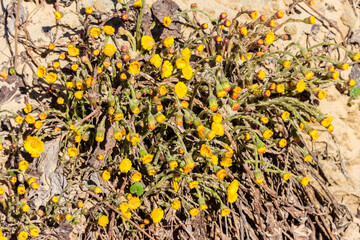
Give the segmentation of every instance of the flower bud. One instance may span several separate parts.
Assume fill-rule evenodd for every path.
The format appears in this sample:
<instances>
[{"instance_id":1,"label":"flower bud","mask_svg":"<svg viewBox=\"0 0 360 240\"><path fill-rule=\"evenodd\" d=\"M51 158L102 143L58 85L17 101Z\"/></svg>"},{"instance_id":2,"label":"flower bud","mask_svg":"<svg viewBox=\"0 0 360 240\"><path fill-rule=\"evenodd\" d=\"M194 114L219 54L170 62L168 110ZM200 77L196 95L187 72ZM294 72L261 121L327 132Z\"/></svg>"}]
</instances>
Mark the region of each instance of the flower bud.
<instances>
[{"instance_id":1,"label":"flower bud","mask_svg":"<svg viewBox=\"0 0 360 240\"><path fill-rule=\"evenodd\" d=\"M109 106L114 107L116 103L115 98L113 95L109 95L107 100L109 105Z\"/></svg>"},{"instance_id":2,"label":"flower bud","mask_svg":"<svg viewBox=\"0 0 360 240\"><path fill-rule=\"evenodd\" d=\"M176 125L183 125L183 115L181 111L178 111L175 115L175 121Z\"/></svg>"},{"instance_id":3,"label":"flower bud","mask_svg":"<svg viewBox=\"0 0 360 240\"><path fill-rule=\"evenodd\" d=\"M154 115L150 114L148 118L148 127L150 130L154 130L156 126L156 122L157 123L155 116L154 118Z\"/></svg>"},{"instance_id":4,"label":"flower bud","mask_svg":"<svg viewBox=\"0 0 360 240\"><path fill-rule=\"evenodd\" d=\"M193 117L189 112L185 110L184 113L185 122L190 125L193 124L194 119L193 118Z\"/></svg>"},{"instance_id":5,"label":"flower bud","mask_svg":"<svg viewBox=\"0 0 360 240\"><path fill-rule=\"evenodd\" d=\"M124 12L121 16L121 17L123 21L127 21L129 18L129 14L126 12Z\"/></svg>"},{"instance_id":6,"label":"flower bud","mask_svg":"<svg viewBox=\"0 0 360 240\"><path fill-rule=\"evenodd\" d=\"M139 107L139 102L138 100L130 99L129 104L130 105L130 109L132 112L132 113L136 114L140 112L139 108L138 105Z\"/></svg>"},{"instance_id":7,"label":"flower bud","mask_svg":"<svg viewBox=\"0 0 360 240\"><path fill-rule=\"evenodd\" d=\"M220 19L224 20L228 15L226 14L228 13L222 12L220 15Z\"/></svg>"},{"instance_id":8,"label":"flower bud","mask_svg":"<svg viewBox=\"0 0 360 240\"><path fill-rule=\"evenodd\" d=\"M122 45L121 47L121 51L125 53L127 53L129 49L128 48L126 45Z\"/></svg>"},{"instance_id":9,"label":"flower bud","mask_svg":"<svg viewBox=\"0 0 360 240\"><path fill-rule=\"evenodd\" d=\"M103 119L100 123L99 127L97 129L96 135L96 139L94 139L98 142L103 142L105 134L105 118L103 118Z\"/></svg>"},{"instance_id":10,"label":"flower bud","mask_svg":"<svg viewBox=\"0 0 360 240\"><path fill-rule=\"evenodd\" d=\"M255 170L254 172L255 182L259 184L261 184L263 181L264 180L262 174L260 170Z\"/></svg>"},{"instance_id":11,"label":"flower bud","mask_svg":"<svg viewBox=\"0 0 360 240\"><path fill-rule=\"evenodd\" d=\"M129 54L125 54L122 56L122 60L125 62L129 61L130 59L130 55Z\"/></svg>"},{"instance_id":12,"label":"flower bud","mask_svg":"<svg viewBox=\"0 0 360 240\"><path fill-rule=\"evenodd\" d=\"M86 56L82 56L81 59L82 63L87 63L85 64L90 63L90 61L88 57Z\"/></svg>"},{"instance_id":13,"label":"flower bud","mask_svg":"<svg viewBox=\"0 0 360 240\"><path fill-rule=\"evenodd\" d=\"M228 81L225 79L225 80L221 82L222 87L225 92L229 92L231 89L231 87Z\"/></svg>"},{"instance_id":14,"label":"flower bud","mask_svg":"<svg viewBox=\"0 0 360 240\"><path fill-rule=\"evenodd\" d=\"M209 96L208 101L209 105L209 109L211 109L213 111L217 111L218 107L217 99L214 95L210 95L212 96Z\"/></svg>"}]
</instances>

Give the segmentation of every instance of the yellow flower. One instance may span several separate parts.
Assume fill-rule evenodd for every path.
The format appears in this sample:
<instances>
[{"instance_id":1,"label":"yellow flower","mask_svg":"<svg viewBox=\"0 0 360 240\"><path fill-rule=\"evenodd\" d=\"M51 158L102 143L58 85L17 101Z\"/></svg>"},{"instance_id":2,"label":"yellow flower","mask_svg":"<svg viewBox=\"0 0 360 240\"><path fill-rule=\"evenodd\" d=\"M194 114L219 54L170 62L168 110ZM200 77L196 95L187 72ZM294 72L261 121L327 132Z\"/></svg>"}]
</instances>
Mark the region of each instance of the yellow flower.
<instances>
[{"instance_id":1,"label":"yellow flower","mask_svg":"<svg viewBox=\"0 0 360 240\"><path fill-rule=\"evenodd\" d=\"M156 121L160 123L164 121L166 118L166 116L162 114L161 114L156 117Z\"/></svg>"},{"instance_id":2,"label":"yellow flower","mask_svg":"<svg viewBox=\"0 0 360 240\"><path fill-rule=\"evenodd\" d=\"M139 182L142 178L142 174L139 172L135 172L132 176L132 181L137 182Z\"/></svg>"},{"instance_id":3,"label":"yellow flower","mask_svg":"<svg viewBox=\"0 0 360 240\"><path fill-rule=\"evenodd\" d=\"M210 147L204 144L203 143L200 150L200 154L203 156L210 157L211 155L211 151Z\"/></svg>"},{"instance_id":4,"label":"yellow flower","mask_svg":"<svg viewBox=\"0 0 360 240\"><path fill-rule=\"evenodd\" d=\"M163 41L163 45L164 47L168 47L172 45L174 42L174 38L172 36L165 38Z\"/></svg>"},{"instance_id":5,"label":"yellow flower","mask_svg":"<svg viewBox=\"0 0 360 240\"><path fill-rule=\"evenodd\" d=\"M107 226L109 222L109 218L105 215L102 215L98 220L98 225L102 227L106 227Z\"/></svg>"},{"instance_id":6,"label":"yellow flower","mask_svg":"<svg viewBox=\"0 0 360 240\"><path fill-rule=\"evenodd\" d=\"M215 165L217 166L218 164L218 157L215 155L211 155L210 157L210 161Z\"/></svg>"},{"instance_id":7,"label":"yellow flower","mask_svg":"<svg viewBox=\"0 0 360 240\"><path fill-rule=\"evenodd\" d=\"M260 118L260 120L263 124L267 124L269 121L269 119L267 117L263 116Z\"/></svg>"},{"instance_id":8,"label":"yellow flower","mask_svg":"<svg viewBox=\"0 0 360 240\"><path fill-rule=\"evenodd\" d=\"M24 171L29 167L29 163L25 160L24 160L20 162L18 168L20 169L18 170Z\"/></svg>"},{"instance_id":9,"label":"yellow flower","mask_svg":"<svg viewBox=\"0 0 360 240\"><path fill-rule=\"evenodd\" d=\"M291 62L287 60L285 60L282 64L284 68L290 68L291 64Z\"/></svg>"},{"instance_id":10,"label":"yellow flower","mask_svg":"<svg viewBox=\"0 0 360 240\"><path fill-rule=\"evenodd\" d=\"M244 62L246 62L248 58L249 60L252 56L251 53L245 53L245 55L242 54L240 57L240 59Z\"/></svg>"},{"instance_id":11,"label":"yellow flower","mask_svg":"<svg viewBox=\"0 0 360 240\"><path fill-rule=\"evenodd\" d=\"M269 139L273 134L273 132L269 129L267 129L263 132L263 136L265 139Z\"/></svg>"},{"instance_id":12,"label":"yellow flower","mask_svg":"<svg viewBox=\"0 0 360 240\"><path fill-rule=\"evenodd\" d=\"M141 44L143 48L143 49L147 50L151 50L154 46L155 45L155 41L151 36L145 35L143 36L142 36L141 40Z\"/></svg>"},{"instance_id":13,"label":"yellow flower","mask_svg":"<svg viewBox=\"0 0 360 240\"><path fill-rule=\"evenodd\" d=\"M57 203L59 200L57 196L53 196L51 199L51 200L53 203Z\"/></svg>"},{"instance_id":14,"label":"yellow flower","mask_svg":"<svg viewBox=\"0 0 360 240\"><path fill-rule=\"evenodd\" d=\"M285 139L280 139L278 143L278 146L282 148L286 146L287 144L287 140Z\"/></svg>"},{"instance_id":15,"label":"yellow flower","mask_svg":"<svg viewBox=\"0 0 360 240\"><path fill-rule=\"evenodd\" d=\"M167 78L171 76L173 71L173 66L170 62L166 60L163 64L161 68L161 78Z\"/></svg>"},{"instance_id":16,"label":"yellow flower","mask_svg":"<svg viewBox=\"0 0 360 240\"><path fill-rule=\"evenodd\" d=\"M139 0L135 2L134 1L133 6L137 8L141 8L142 6L142 0Z\"/></svg>"},{"instance_id":17,"label":"yellow flower","mask_svg":"<svg viewBox=\"0 0 360 240\"><path fill-rule=\"evenodd\" d=\"M169 162L169 167L172 171L173 170L178 167L178 165L177 161L173 160Z\"/></svg>"},{"instance_id":18,"label":"yellow flower","mask_svg":"<svg viewBox=\"0 0 360 240\"><path fill-rule=\"evenodd\" d=\"M74 57L79 55L80 54L79 49L75 47L72 45L68 45L68 52L69 56L70 56Z\"/></svg>"},{"instance_id":19,"label":"yellow flower","mask_svg":"<svg viewBox=\"0 0 360 240\"><path fill-rule=\"evenodd\" d=\"M240 30L241 35L246 36L248 32L246 27L240 27L239 32Z\"/></svg>"},{"instance_id":20,"label":"yellow flower","mask_svg":"<svg viewBox=\"0 0 360 240\"><path fill-rule=\"evenodd\" d=\"M17 116L15 119L15 122L19 124L21 124L23 122L23 118L21 116Z\"/></svg>"},{"instance_id":21,"label":"yellow flower","mask_svg":"<svg viewBox=\"0 0 360 240\"><path fill-rule=\"evenodd\" d=\"M281 118L284 120L286 120L290 115L290 113L286 111L285 111L281 114Z\"/></svg>"},{"instance_id":22,"label":"yellow flower","mask_svg":"<svg viewBox=\"0 0 360 240\"><path fill-rule=\"evenodd\" d=\"M127 212L129 208L129 206L127 202L124 202L120 204L119 208L122 213Z\"/></svg>"},{"instance_id":23,"label":"yellow flower","mask_svg":"<svg viewBox=\"0 0 360 240\"><path fill-rule=\"evenodd\" d=\"M311 71L307 71L304 76L305 76L305 78L309 80L310 79L314 76L314 73Z\"/></svg>"},{"instance_id":24,"label":"yellow flower","mask_svg":"<svg viewBox=\"0 0 360 240\"><path fill-rule=\"evenodd\" d=\"M302 177L300 180L301 185L306 186L307 186L309 182L309 178L307 177Z\"/></svg>"},{"instance_id":25,"label":"yellow flower","mask_svg":"<svg viewBox=\"0 0 360 240\"><path fill-rule=\"evenodd\" d=\"M60 20L62 18L62 14L60 12L56 11L54 14L56 20Z\"/></svg>"},{"instance_id":26,"label":"yellow flower","mask_svg":"<svg viewBox=\"0 0 360 240\"><path fill-rule=\"evenodd\" d=\"M115 54L117 50L115 46L112 44L108 44L104 47L103 51L106 56L111 57Z\"/></svg>"},{"instance_id":27,"label":"yellow flower","mask_svg":"<svg viewBox=\"0 0 360 240\"><path fill-rule=\"evenodd\" d=\"M124 158L120 164L119 163L119 168L122 173L126 173L129 172L132 166L132 162L127 158L125 158L125 160Z\"/></svg>"},{"instance_id":28,"label":"yellow flower","mask_svg":"<svg viewBox=\"0 0 360 240\"><path fill-rule=\"evenodd\" d=\"M36 73L39 79L40 78L41 78L45 76L46 72L46 71L45 67L41 66L40 65L37 69Z\"/></svg>"},{"instance_id":29,"label":"yellow flower","mask_svg":"<svg viewBox=\"0 0 360 240\"><path fill-rule=\"evenodd\" d=\"M28 204L26 204L21 207L23 208L21 208L23 212L28 212L30 209Z\"/></svg>"},{"instance_id":30,"label":"yellow flower","mask_svg":"<svg viewBox=\"0 0 360 240\"><path fill-rule=\"evenodd\" d=\"M19 185L17 188L17 192L21 195L24 195L26 191L25 187L23 185Z\"/></svg>"},{"instance_id":31,"label":"yellow flower","mask_svg":"<svg viewBox=\"0 0 360 240\"><path fill-rule=\"evenodd\" d=\"M18 240L24 240L28 239L28 233L24 231L21 231L18 235L18 237L17 235Z\"/></svg>"},{"instance_id":32,"label":"yellow flower","mask_svg":"<svg viewBox=\"0 0 360 240\"><path fill-rule=\"evenodd\" d=\"M265 72L263 70L259 70L257 74L258 79L263 80L265 77Z\"/></svg>"},{"instance_id":33,"label":"yellow flower","mask_svg":"<svg viewBox=\"0 0 360 240\"><path fill-rule=\"evenodd\" d=\"M158 88L158 93L162 96L166 94L167 92L167 90L165 86L163 85Z\"/></svg>"},{"instance_id":34,"label":"yellow flower","mask_svg":"<svg viewBox=\"0 0 360 240\"><path fill-rule=\"evenodd\" d=\"M127 217L129 220L131 217L131 211L129 210L125 212L122 212L123 216L124 214L126 218ZM125 222L126 220L122 215L121 217Z\"/></svg>"},{"instance_id":35,"label":"yellow flower","mask_svg":"<svg viewBox=\"0 0 360 240\"><path fill-rule=\"evenodd\" d=\"M75 98L79 99L80 100L81 99L83 95L83 91L76 91L74 94Z\"/></svg>"},{"instance_id":36,"label":"yellow flower","mask_svg":"<svg viewBox=\"0 0 360 240\"><path fill-rule=\"evenodd\" d=\"M223 61L223 60L222 56L218 55L217 55L215 59L215 61L219 63Z\"/></svg>"},{"instance_id":37,"label":"yellow flower","mask_svg":"<svg viewBox=\"0 0 360 240\"><path fill-rule=\"evenodd\" d=\"M133 147L134 146L139 142L140 142L140 139L138 134L136 133L128 133L128 135L126 137L127 140L132 143Z\"/></svg>"},{"instance_id":38,"label":"yellow flower","mask_svg":"<svg viewBox=\"0 0 360 240\"><path fill-rule=\"evenodd\" d=\"M189 65L187 66L182 69L182 73L184 77L186 80L190 80L192 78L193 74L193 70L191 66Z\"/></svg>"},{"instance_id":39,"label":"yellow flower","mask_svg":"<svg viewBox=\"0 0 360 240\"><path fill-rule=\"evenodd\" d=\"M227 189L227 194L229 195L236 194L238 191L239 187L239 183L235 178L230 184Z\"/></svg>"},{"instance_id":40,"label":"yellow flower","mask_svg":"<svg viewBox=\"0 0 360 240\"><path fill-rule=\"evenodd\" d=\"M88 7L86 7L85 10L86 14L91 14L93 12L93 8L90 6Z\"/></svg>"},{"instance_id":41,"label":"yellow flower","mask_svg":"<svg viewBox=\"0 0 360 240\"><path fill-rule=\"evenodd\" d=\"M104 181L108 181L111 177L110 171L109 173L107 170L104 170L102 174L102 177Z\"/></svg>"},{"instance_id":42,"label":"yellow flower","mask_svg":"<svg viewBox=\"0 0 360 240\"><path fill-rule=\"evenodd\" d=\"M191 216L196 216L199 212L199 210L195 208L192 208L189 212Z\"/></svg>"},{"instance_id":43,"label":"yellow flower","mask_svg":"<svg viewBox=\"0 0 360 240\"><path fill-rule=\"evenodd\" d=\"M304 161L307 162L311 161L312 160L312 156L308 154L304 157Z\"/></svg>"},{"instance_id":44,"label":"yellow flower","mask_svg":"<svg viewBox=\"0 0 360 240\"><path fill-rule=\"evenodd\" d=\"M30 235L34 237L38 236L38 235L40 231L39 229L35 227L36 228L32 228L30 231Z\"/></svg>"},{"instance_id":45,"label":"yellow flower","mask_svg":"<svg viewBox=\"0 0 360 240\"><path fill-rule=\"evenodd\" d=\"M296 91L298 91L300 93L304 91L306 86L306 85L305 81L301 79L301 80L296 83Z\"/></svg>"},{"instance_id":46,"label":"yellow flower","mask_svg":"<svg viewBox=\"0 0 360 240\"><path fill-rule=\"evenodd\" d=\"M182 56L188 59L190 59L191 55L191 52L189 48L184 48L181 52Z\"/></svg>"},{"instance_id":47,"label":"yellow flower","mask_svg":"<svg viewBox=\"0 0 360 240\"><path fill-rule=\"evenodd\" d=\"M47 83L54 83L57 79L57 75L56 73L50 72L51 73L47 74L45 79Z\"/></svg>"},{"instance_id":48,"label":"yellow flower","mask_svg":"<svg viewBox=\"0 0 360 240\"><path fill-rule=\"evenodd\" d=\"M257 150L259 154L264 154L266 151L266 147L264 146L262 146L257 149Z\"/></svg>"},{"instance_id":49,"label":"yellow flower","mask_svg":"<svg viewBox=\"0 0 360 240\"><path fill-rule=\"evenodd\" d=\"M222 169L221 169L217 171L216 174L216 175L219 180L223 180L226 176L227 174L226 170Z\"/></svg>"},{"instance_id":50,"label":"yellow flower","mask_svg":"<svg viewBox=\"0 0 360 240\"><path fill-rule=\"evenodd\" d=\"M106 25L102 28L102 30L103 32L108 35L112 35L115 31L115 30L112 26Z\"/></svg>"},{"instance_id":51,"label":"yellow flower","mask_svg":"<svg viewBox=\"0 0 360 240\"><path fill-rule=\"evenodd\" d=\"M181 201L177 200L175 200L171 203L171 207L175 210L178 210L181 206Z\"/></svg>"},{"instance_id":52,"label":"yellow flower","mask_svg":"<svg viewBox=\"0 0 360 240\"><path fill-rule=\"evenodd\" d=\"M224 130L223 126L219 123L217 123L213 122L211 126L211 130L215 132L215 134L219 136L223 136L224 134Z\"/></svg>"},{"instance_id":53,"label":"yellow flower","mask_svg":"<svg viewBox=\"0 0 360 240\"><path fill-rule=\"evenodd\" d=\"M29 124L33 124L35 121L35 120L34 116L30 115L28 115L25 117L25 121Z\"/></svg>"},{"instance_id":54,"label":"yellow flower","mask_svg":"<svg viewBox=\"0 0 360 240\"><path fill-rule=\"evenodd\" d=\"M71 67L72 70L75 71L78 69L79 65L77 64L72 64Z\"/></svg>"},{"instance_id":55,"label":"yellow flower","mask_svg":"<svg viewBox=\"0 0 360 240\"><path fill-rule=\"evenodd\" d=\"M309 130L309 134L313 141L314 139L314 141L317 140L319 138L318 131L314 129L310 131Z\"/></svg>"},{"instance_id":56,"label":"yellow flower","mask_svg":"<svg viewBox=\"0 0 360 240\"><path fill-rule=\"evenodd\" d=\"M138 74L140 71L140 63L137 61L133 61L135 62L131 62L129 66L129 72L134 75Z\"/></svg>"},{"instance_id":57,"label":"yellow flower","mask_svg":"<svg viewBox=\"0 0 360 240\"><path fill-rule=\"evenodd\" d=\"M153 155L151 154L147 154L149 153L146 154L143 156L141 158L143 162L143 164L145 164L150 163L153 159Z\"/></svg>"},{"instance_id":58,"label":"yellow flower","mask_svg":"<svg viewBox=\"0 0 360 240\"><path fill-rule=\"evenodd\" d=\"M351 87L355 85L356 83L356 81L352 78L351 78L348 83L349 86Z\"/></svg>"},{"instance_id":59,"label":"yellow flower","mask_svg":"<svg viewBox=\"0 0 360 240\"><path fill-rule=\"evenodd\" d=\"M204 210L208 209L208 206L205 204L201 204L199 208L200 210Z\"/></svg>"},{"instance_id":60,"label":"yellow flower","mask_svg":"<svg viewBox=\"0 0 360 240\"><path fill-rule=\"evenodd\" d=\"M31 157L39 157L40 155L44 150L44 142L43 142L36 136L28 136L26 140L24 142L24 147L26 151L30 154L31 154Z\"/></svg>"},{"instance_id":61,"label":"yellow flower","mask_svg":"<svg viewBox=\"0 0 360 240\"><path fill-rule=\"evenodd\" d=\"M320 101L321 100L322 100L326 98L326 92L323 90L319 90L316 95Z\"/></svg>"},{"instance_id":62,"label":"yellow flower","mask_svg":"<svg viewBox=\"0 0 360 240\"><path fill-rule=\"evenodd\" d=\"M290 173L284 173L283 175L282 173L282 178L284 181L288 181L291 175Z\"/></svg>"},{"instance_id":63,"label":"yellow flower","mask_svg":"<svg viewBox=\"0 0 360 240\"><path fill-rule=\"evenodd\" d=\"M274 33L270 31L270 32L267 33L265 37L265 41L266 45L271 45L275 39L275 35Z\"/></svg>"},{"instance_id":64,"label":"yellow flower","mask_svg":"<svg viewBox=\"0 0 360 240\"><path fill-rule=\"evenodd\" d=\"M175 93L179 99L183 98L183 96L184 98L187 92L187 86L182 82L178 82L175 86L174 91L175 89Z\"/></svg>"},{"instance_id":65,"label":"yellow flower","mask_svg":"<svg viewBox=\"0 0 360 240\"><path fill-rule=\"evenodd\" d=\"M77 156L78 154L78 149L74 147L72 147L68 149L68 155L71 157Z\"/></svg>"},{"instance_id":66,"label":"yellow flower","mask_svg":"<svg viewBox=\"0 0 360 240\"><path fill-rule=\"evenodd\" d=\"M161 221L164 215L164 211L160 208L158 208L154 209L151 213L151 217L154 223L157 223Z\"/></svg>"},{"instance_id":67,"label":"yellow flower","mask_svg":"<svg viewBox=\"0 0 360 240\"><path fill-rule=\"evenodd\" d=\"M46 119L47 117L46 113L42 112L39 114L39 118L42 120Z\"/></svg>"},{"instance_id":68,"label":"yellow flower","mask_svg":"<svg viewBox=\"0 0 360 240\"><path fill-rule=\"evenodd\" d=\"M232 159L230 158L222 158L220 164L220 165L224 167L228 167L232 166Z\"/></svg>"},{"instance_id":69,"label":"yellow flower","mask_svg":"<svg viewBox=\"0 0 360 240\"><path fill-rule=\"evenodd\" d=\"M166 28L167 27L171 24L172 21L170 17L169 16L165 16L163 19L163 24Z\"/></svg>"},{"instance_id":70,"label":"yellow flower","mask_svg":"<svg viewBox=\"0 0 360 240\"><path fill-rule=\"evenodd\" d=\"M137 197L131 197L128 201L129 208L134 210L140 207L141 203L139 198Z\"/></svg>"},{"instance_id":71,"label":"yellow flower","mask_svg":"<svg viewBox=\"0 0 360 240\"><path fill-rule=\"evenodd\" d=\"M180 57L182 58L178 58L176 61L176 66L178 69L182 69L189 65L189 59L184 57Z\"/></svg>"},{"instance_id":72,"label":"yellow flower","mask_svg":"<svg viewBox=\"0 0 360 240\"><path fill-rule=\"evenodd\" d=\"M157 68L159 68L162 62L162 60L159 54L157 54L153 55L150 59L150 63Z\"/></svg>"},{"instance_id":73,"label":"yellow flower","mask_svg":"<svg viewBox=\"0 0 360 240\"><path fill-rule=\"evenodd\" d=\"M60 97L57 99L57 103L60 105L64 104L64 98Z\"/></svg>"},{"instance_id":74,"label":"yellow flower","mask_svg":"<svg viewBox=\"0 0 360 240\"><path fill-rule=\"evenodd\" d=\"M234 194L232 194L227 196L227 200L229 203L233 203L237 200L238 196L238 194L236 193Z\"/></svg>"},{"instance_id":75,"label":"yellow flower","mask_svg":"<svg viewBox=\"0 0 360 240\"><path fill-rule=\"evenodd\" d=\"M228 208L224 208L226 209L222 209L221 214L221 216L224 216L222 217L226 216L231 213L231 210Z\"/></svg>"},{"instance_id":76,"label":"yellow flower","mask_svg":"<svg viewBox=\"0 0 360 240\"><path fill-rule=\"evenodd\" d=\"M202 52L204 49L205 48L203 44L201 44L197 46L196 49L198 52Z\"/></svg>"},{"instance_id":77,"label":"yellow flower","mask_svg":"<svg viewBox=\"0 0 360 240\"><path fill-rule=\"evenodd\" d=\"M197 181L192 181L190 182L189 183L189 188L192 189L198 186L199 182Z\"/></svg>"}]
</instances>

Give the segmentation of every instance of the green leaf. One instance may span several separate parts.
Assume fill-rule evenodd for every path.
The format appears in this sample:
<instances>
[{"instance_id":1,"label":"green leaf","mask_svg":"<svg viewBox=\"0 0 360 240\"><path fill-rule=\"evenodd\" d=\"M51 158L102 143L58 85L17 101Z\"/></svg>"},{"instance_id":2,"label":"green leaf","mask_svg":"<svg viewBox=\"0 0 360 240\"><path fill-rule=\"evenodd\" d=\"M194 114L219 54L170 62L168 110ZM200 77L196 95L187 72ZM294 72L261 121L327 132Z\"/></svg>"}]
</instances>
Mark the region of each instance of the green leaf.
<instances>
[{"instance_id":1,"label":"green leaf","mask_svg":"<svg viewBox=\"0 0 360 240\"><path fill-rule=\"evenodd\" d=\"M357 98L358 98L360 94L360 90L358 86L356 85L350 88L350 96L351 96L356 99Z\"/></svg>"},{"instance_id":2,"label":"green leaf","mask_svg":"<svg viewBox=\"0 0 360 240\"><path fill-rule=\"evenodd\" d=\"M144 190L142 184L140 182L136 182L138 183L134 183L130 188L130 192L133 194L135 193L139 196L141 196L142 195Z\"/></svg>"}]
</instances>

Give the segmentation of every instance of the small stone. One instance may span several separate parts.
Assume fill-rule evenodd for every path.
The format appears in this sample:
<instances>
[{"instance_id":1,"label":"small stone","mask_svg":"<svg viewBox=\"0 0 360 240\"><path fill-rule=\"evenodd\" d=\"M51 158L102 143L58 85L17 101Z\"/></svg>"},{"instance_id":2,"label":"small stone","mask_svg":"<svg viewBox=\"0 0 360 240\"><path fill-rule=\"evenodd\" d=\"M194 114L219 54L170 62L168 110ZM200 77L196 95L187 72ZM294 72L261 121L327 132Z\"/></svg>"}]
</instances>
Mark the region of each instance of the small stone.
<instances>
[{"instance_id":1,"label":"small stone","mask_svg":"<svg viewBox=\"0 0 360 240\"><path fill-rule=\"evenodd\" d=\"M343 24L351 28L355 25L357 19L355 15L350 11L346 11L346 13L345 11L341 17L341 21L342 19Z\"/></svg>"},{"instance_id":2,"label":"small stone","mask_svg":"<svg viewBox=\"0 0 360 240\"><path fill-rule=\"evenodd\" d=\"M284 29L285 33L286 33L292 36L293 35L297 34L297 25L295 24L291 24L287 25Z\"/></svg>"}]
</instances>

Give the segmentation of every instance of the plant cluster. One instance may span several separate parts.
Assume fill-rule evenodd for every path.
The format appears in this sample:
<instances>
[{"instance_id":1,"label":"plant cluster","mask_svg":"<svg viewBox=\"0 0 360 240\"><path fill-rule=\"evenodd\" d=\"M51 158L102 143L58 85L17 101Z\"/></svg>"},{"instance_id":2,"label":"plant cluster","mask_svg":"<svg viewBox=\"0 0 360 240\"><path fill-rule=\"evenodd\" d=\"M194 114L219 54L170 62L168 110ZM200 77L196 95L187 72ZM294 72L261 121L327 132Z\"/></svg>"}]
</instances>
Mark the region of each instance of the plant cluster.
<instances>
[{"instance_id":1,"label":"plant cluster","mask_svg":"<svg viewBox=\"0 0 360 240\"><path fill-rule=\"evenodd\" d=\"M349 63L329 58L323 50L332 45L347 53L350 61L359 61L360 55L334 43L322 43L306 48L290 40L288 35L275 34L287 22L295 21L301 24L315 24L314 15L302 20L289 19L281 23L284 13L279 11L268 19L256 11L240 12L232 20L224 12L216 19L209 18L209 23L202 23L195 17L203 12L193 5L191 9L177 12L159 19L142 0L132 4L122 3L120 9L106 22L100 22L92 17L93 9L88 7L78 15L83 24L83 31L66 46L49 45L49 49L60 57L47 65L37 67L34 86L45 100L38 106L27 104L21 113L10 112L3 121L9 128L3 133L1 149L8 157L7 168L0 176L3 185L0 189L1 214L7 219L1 224L2 239L15 235L21 240L41 236L46 228L60 226L65 222L75 225L80 223L81 216L86 216L88 232L99 230L104 234L110 229L124 236L153 233L154 226L176 222L175 218L195 217L201 212L216 216L235 218L239 216L236 209L250 198L249 186L269 191L272 196L282 196L290 186L301 191L309 187L309 169L314 169L313 156L307 143L319 139L319 128L333 132L332 117L319 111L314 103L327 97L322 85L329 83L336 84L352 92L356 91L355 80L340 80L338 72L349 69ZM28 167L49 158L48 154L55 154L67 182L61 193L55 194L37 209L27 198L41 187L40 179ZM180 24L185 37L168 34ZM50 143L59 144L57 153L49 153ZM56 11L54 16L60 24L63 13ZM287 43L278 49L272 46L276 42ZM152 16L151 24L147 25L145 15ZM302 205L311 204L310 200L303 198ZM249 17L246 21L237 20L244 15ZM90 181L90 176L96 176L97 181ZM164 30L162 36L154 30ZM8 73L3 71L2 77L6 78Z\"/></svg>"}]
</instances>

